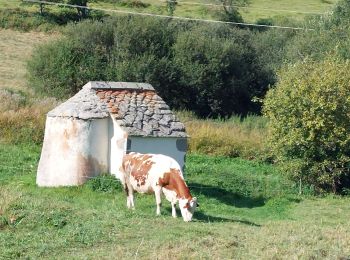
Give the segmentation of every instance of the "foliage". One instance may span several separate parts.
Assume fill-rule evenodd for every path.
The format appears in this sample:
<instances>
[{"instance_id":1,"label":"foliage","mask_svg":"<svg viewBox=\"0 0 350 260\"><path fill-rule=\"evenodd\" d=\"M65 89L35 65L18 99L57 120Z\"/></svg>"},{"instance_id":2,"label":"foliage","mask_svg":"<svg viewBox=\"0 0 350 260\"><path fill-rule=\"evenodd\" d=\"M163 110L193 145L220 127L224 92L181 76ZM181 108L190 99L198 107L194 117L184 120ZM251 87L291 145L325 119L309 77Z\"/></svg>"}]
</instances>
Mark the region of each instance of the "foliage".
<instances>
[{"instance_id":1,"label":"foliage","mask_svg":"<svg viewBox=\"0 0 350 260\"><path fill-rule=\"evenodd\" d=\"M43 95L50 95L59 98L67 97L70 94L77 92L87 81L86 79L93 80L107 80L113 72L111 66L113 62L111 55L111 48L114 44L113 31L112 27L102 23L93 23L89 22L81 25L79 30L74 33L70 30L67 31L67 36L55 42L45 44L34 51L33 58L29 63L28 68L30 75L29 79L35 90Z\"/></svg>"},{"instance_id":2,"label":"foliage","mask_svg":"<svg viewBox=\"0 0 350 260\"><path fill-rule=\"evenodd\" d=\"M23 31L28 31L32 30L39 31L47 31L58 30L60 26L65 25L71 22L76 22L81 19L79 15L70 8L60 8L55 12L45 12L41 15L40 13L34 12L21 8L15 8L13 9L0 9L0 27L7 29L15 29ZM95 12L91 12L89 18L96 20L100 20L104 15L99 12L93 11Z\"/></svg>"},{"instance_id":3,"label":"foliage","mask_svg":"<svg viewBox=\"0 0 350 260\"><path fill-rule=\"evenodd\" d=\"M109 174L104 174L106 175L101 175L94 178L90 180L86 183L86 186L90 188L91 190L96 191L112 193L118 191L122 190L122 186L120 182L114 176Z\"/></svg>"},{"instance_id":4,"label":"foliage","mask_svg":"<svg viewBox=\"0 0 350 260\"><path fill-rule=\"evenodd\" d=\"M118 5L125 7L134 8L146 8L152 5L148 4L150 3L145 3L139 0L133 0L131 1L127 0L123 0L119 2L118 1Z\"/></svg>"},{"instance_id":5,"label":"foliage","mask_svg":"<svg viewBox=\"0 0 350 260\"><path fill-rule=\"evenodd\" d=\"M0 11L0 27L6 29L13 28L25 31L33 30L37 30L48 31L53 29L57 25L62 21L58 17L50 16L42 16L36 13L29 12L21 9L5 9Z\"/></svg>"},{"instance_id":6,"label":"foliage","mask_svg":"<svg viewBox=\"0 0 350 260\"><path fill-rule=\"evenodd\" d=\"M286 61L293 62L309 57L315 60L320 60L324 59L324 56L331 52L340 58L345 60L350 58L350 36L349 32L350 28L350 24L349 20L350 16L350 2L346 0L343 0L338 2L333 11L325 15L312 18L307 21L307 27L316 29L313 31L301 32L291 41L287 44Z\"/></svg>"},{"instance_id":7,"label":"foliage","mask_svg":"<svg viewBox=\"0 0 350 260\"><path fill-rule=\"evenodd\" d=\"M268 92L264 105L264 110L270 121L270 146L277 158L283 162L290 175L296 180L313 185L320 191L330 191L341 193L343 189L348 189L350 185L350 103L349 93L350 89L349 61L343 62L328 57L325 61L319 62L306 61L286 68L280 74L280 79L276 87Z\"/></svg>"},{"instance_id":8,"label":"foliage","mask_svg":"<svg viewBox=\"0 0 350 260\"><path fill-rule=\"evenodd\" d=\"M172 16L174 13L177 3L177 1L173 0L167 0L167 3L166 1L168 15Z\"/></svg>"},{"instance_id":9,"label":"foliage","mask_svg":"<svg viewBox=\"0 0 350 260\"><path fill-rule=\"evenodd\" d=\"M199 116L228 116L235 113L244 115L250 112L259 112L260 105L251 101L255 97L262 98L266 91L268 84L272 83L270 74L271 72L261 60L252 42L252 34L248 31L231 28L224 25L218 26L205 26L148 18L140 18L121 17L113 19L108 19L103 22L87 22L70 26L66 33L66 37L56 42L44 45L36 50L29 64L30 81L32 86L40 93L61 98L74 94L89 80L103 80L148 82L152 84L160 95L174 108L194 110Z\"/></svg>"},{"instance_id":10,"label":"foliage","mask_svg":"<svg viewBox=\"0 0 350 260\"><path fill-rule=\"evenodd\" d=\"M239 9L238 6L244 6L248 4L250 2L247 0L219 0L221 1L223 10L219 13L220 18L224 21L229 22L243 22L243 19L239 11L237 10Z\"/></svg>"},{"instance_id":11,"label":"foliage","mask_svg":"<svg viewBox=\"0 0 350 260\"><path fill-rule=\"evenodd\" d=\"M189 31L180 33L173 47L174 51L174 62L181 73L180 83L187 92L188 100L188 104L186 108L193 111L200 116L209 116L213 117L222 116L229 116L232 114L238 114L245 115L249 112L259 113L259 105L251 100L255 97L263 97L267 89L269 83L269 74L265 67L258 58L256 50L252 44L251 32L242 30L218 26L198 26Z\"/></svg>"}]
</instances>

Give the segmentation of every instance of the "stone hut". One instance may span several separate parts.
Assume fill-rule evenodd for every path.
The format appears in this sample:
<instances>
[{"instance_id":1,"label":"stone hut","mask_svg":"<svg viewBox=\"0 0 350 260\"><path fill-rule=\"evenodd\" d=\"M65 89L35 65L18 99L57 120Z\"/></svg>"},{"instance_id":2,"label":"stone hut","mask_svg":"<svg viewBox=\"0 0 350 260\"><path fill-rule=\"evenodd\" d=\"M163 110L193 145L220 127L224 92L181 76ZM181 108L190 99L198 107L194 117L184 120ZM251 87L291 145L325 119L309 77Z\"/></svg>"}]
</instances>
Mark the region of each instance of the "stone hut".
<instances>
[{"instance_id":1,"label":"stone hut","mask_svg":"<svg viewBox=\"0 0 350 260\"><path fill-rule=\"evenodd\" d=\"M82 184L87 180L100 174L109 172L118 178L123 154L131 151L145 153L159 153L172 156L183 168L187 146L187 136L184 126L175 116L150 84L142 83L110 82L89 82L74 96L48 113L46 122L45 135L37 175L37 185L42 186L69 186Z\"/></svg>"}]
</instances>

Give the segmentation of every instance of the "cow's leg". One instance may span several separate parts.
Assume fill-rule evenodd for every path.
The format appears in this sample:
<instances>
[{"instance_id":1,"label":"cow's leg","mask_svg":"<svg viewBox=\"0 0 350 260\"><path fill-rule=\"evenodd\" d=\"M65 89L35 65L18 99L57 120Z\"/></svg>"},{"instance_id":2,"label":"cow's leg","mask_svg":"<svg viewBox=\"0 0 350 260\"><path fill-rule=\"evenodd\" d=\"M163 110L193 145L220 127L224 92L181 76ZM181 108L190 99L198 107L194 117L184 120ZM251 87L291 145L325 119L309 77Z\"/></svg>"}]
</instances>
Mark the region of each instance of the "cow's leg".
<instances>
[{"instance_id":1,"label":"cow's leg","mask_svg":"<svg viewBox=\"0 0 350 260\"><path fill-rule=\"evenodd\" d=\"M175 209L176 204L176 200L175 202L171 202L172 210L172 217L175 218L177 217L176 212L176 207Z\"/></svg>"},{"instance_id":2,"label":"cow's leg","mask_svg":"<svg viewBox=\"0 0 350 260\"><path fill-rule=\"evenodd\" d=\"M131 207L131 209L135 209L134 203L134 199L133 192L134 192L133 188L130 184L126 183L125 188L125 190L127 194L127 206L130 210Z\"/></svg>"},{"instance_id":3,"label":"cow's leg","mask_svg":"<svg viewBox=\"0 0 350 260\"><path fill-rule=\"evenodd\" d=\"M161 214L160 208L161 206L161 188L160 186L156 186L154 190L156 201L157 208L156 210L156 214L159 215Z\"/></svg>"},{"instance_id":4,"label":"cow's leg","mask_svg":"<svg viewBox=\"0 0 350 260\"><path fill-rule=\"evenodd\" d=\"M172 215L175 219L176 217L176 208L175 208L177 200L176 199L177 196L175 192L167 189L163 187L163 189L162 190L167 200L171 203L172 209Z\"/></svg>"}]
</instances>

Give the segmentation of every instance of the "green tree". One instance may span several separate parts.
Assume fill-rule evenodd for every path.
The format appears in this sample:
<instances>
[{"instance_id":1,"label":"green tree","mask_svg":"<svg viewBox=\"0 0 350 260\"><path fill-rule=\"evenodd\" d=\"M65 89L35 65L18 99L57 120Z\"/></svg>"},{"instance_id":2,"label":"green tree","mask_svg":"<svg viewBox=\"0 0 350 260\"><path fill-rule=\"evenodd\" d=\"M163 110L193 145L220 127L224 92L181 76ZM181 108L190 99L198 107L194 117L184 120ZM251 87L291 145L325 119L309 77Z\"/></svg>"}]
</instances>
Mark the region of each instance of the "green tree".
<instances>
[{"instance_id":1,"label":"green tree","mask_svg":"<svg viewBox=\"0 0 350 260\"><path fill-rule=\"evenodd\" d=\"M89 13L88 6L88 1L90 0L67 0L67 4L76 5L80 7L76 7L78 14L81 18L82 19L88 18L87 17ZM91 3L91 0L90 1Z\"/></svg>"},{"instance_id":2,"label":"green tree","mask_svg":"<svg viewBox=\"0 0 350 260\"><path fill-rule=\"evenodd\" d=\"M243 22L243 19L241 15L238 10L239 8L239 6L244 6L249 4L249 0L220 0L222 4L222 12L220 12L220 17L223 21L232 22Z\"/></svg>"},{"instance_id":3,"label":"green tree","mask_svg":"<svg viewBox=\"0 0 350 260\"><path fill-rule=\"evenodd\" d=\"M76 93L85 83L91 80L150 82L171 107L194 110L198 115L205 117L229 116L233 114L245 115L250 112L260 113L260 105L251 101L255 97L263 98L271 79L265 64L261 61L252 41L252 35L250 31L233 28L224 25L206 26L193 23L186 23L150 18L121 17L106 19L102 22L84 22L69 26L64 38L56 42L52 42L37 49L29 63L30 83L38 92L62 98Z\"/></svg>"},{"instance_id":4,"label":"green tree","mask_svg":"<svg viewBox=\"0 0 350 260\"><path fill-rule=\"evenodd\" d=\"M173 16L177 3L177 1L175 0L167 0L167 9L168 15Z\"/></svg>"},{"instance_id":5,"label":"green tree","mask_svg":"<svg viewBox=\"0 0 350 260\"><path fill-rule=\"evenodd\" d=\"M340 194L350 188L350 78L350 61L343 62L332 58L328 58L322 62L307 61L289 66L280 72L278 85L269 91L264 102L264 114L270 119L270 130L269 145L274 155L284 166L286 170L294 180L313 185L319 192L330 191Z\"/></svg>"},{"instance_id":6,"label":"green tree","mask_svg":"<svg viewBox=\"0 0 350 260\"><path fill-rule=\"evenodd\" d=\"M225 26L205 26L197 26L188 31L179 33L176 42L173 47L174 64L181 70L181 85L186 86L186 94L188 97L188 109L195 111L199 115L205 117L229 116L233 114L245 115L250 112L259 114L260 106L251 100L255 97L262 98L266 92L270 78L265 66L259 59L256 50L252 44L253 42L251 32Z\"/></svg>"},{"instance_id":7,"label":"green tree","mask_svg":"<svg viewBox=\"0 0 350 260\"><path fill-rule=\"evenodd\" d=\"M314 17L306 21L306 27L313 28L315 29L312 31L302 31L297 34L295 38L286 45L286 52L285 59L289 62L296 62L307 57L317 60L321 60L330 52L344 60L350 59L350 1L346 0L338 2L332 12L319 16Z\"/></svg>"}]
</instances>

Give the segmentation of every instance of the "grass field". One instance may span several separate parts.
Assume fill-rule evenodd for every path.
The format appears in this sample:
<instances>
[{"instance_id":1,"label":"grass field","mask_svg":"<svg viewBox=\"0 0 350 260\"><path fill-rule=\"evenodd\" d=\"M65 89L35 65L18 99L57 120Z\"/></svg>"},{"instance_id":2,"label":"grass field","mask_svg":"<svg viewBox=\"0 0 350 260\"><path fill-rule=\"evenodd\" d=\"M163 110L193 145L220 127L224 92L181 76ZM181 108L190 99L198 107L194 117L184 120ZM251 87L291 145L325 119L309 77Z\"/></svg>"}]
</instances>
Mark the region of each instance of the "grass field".
<instances>
[{"instance_id":1,"label":"grass field","mask_svg":"<svg viewBox=\"0 0 350 260\"><path fill-rule=\"evenodd\" d=\"M154 197L137 195L136 200L136 211L127 211L125 196L116 180L106 177L95 179L80 187L48 189L35 187L35 177L41 146L32 144L18 145L0 143L0 259L190 259L350 259L350 197L327 196L323 197L313 196L310 187L299 187L287 180L281 171L274 166L260 162L226 157L198 155L198 152L212 154L216 153L206 148L217 145L215 138L211 138L212 143L203 143L208 137L219 136L222 130L230 140L230 146L241 150L222 150L222 154L251 158L252 148L259 152L264 136L264 121L257 122L257 118L241 123L236 122L237 118L226 121L195 120L191 118L187 123L189 130L198 135L193 140L192 154L188 156L186 166L186 179L194 195L198 197L200 205L192 223L184 223L180 217L172 219L170 206L164 199L162 217L156 217ZM26 85L25 74L25 62L35 45L58 36L35 32L23 33L12 30L0 30L0 89L5 88L30 92ZM242 13L246 21L255 21L259 18L269 17L274 15L301 18L304 14L289 14L271 11L271 9L287 9L318 12L328 10L335 1L325 0L293 1L252 0L251 7L270 9L263 12L254 8ZM180 5L175 14L189 16L213 18L212 12L200 6ZM165 13L165 7L156 7L160 3L153 0L145 0L153 5L140 11ZM20 1L0 0L0 8L16 8ZM38 128L30 120L17 112L12 111L20 120L25 117L31 129ZM38 117L29 107L23 115L31 114ZM115 7L104 4L100 7ZM33 135L23 132L28 138ZM98 2L91 5L98 6Z\"/></svg>"},{"instance_id":2,"label":"grass field","mask_svg":"<svg viewBox=\"0 0 350 260\"><path fill-rule=\"evenodd\" d=\"M255 22L260 19L264 18L279 17L293 18L294 19L300 20L306 16L308 12L315 13L323 13L329 11L333 5L338 1L336 0L309 0L305 1L299 0L292 1L288 0L251 0L249 6L239 9L245 21L250 22ZM180 16L210 19L217 19L217 12L221 10L221 7L200 5L201 4L216 4L220 5L220 1L210 0L198 0L194 1L179 1L174 14L176 16ZM161 14L167 14L165 1L159 0L143 0L141 1L149 6L143 7L134 7L134 6L131 0L122 0L124 1L106 2L100 1L91 3L90 6L93 7L123 10ZM25 5L19 0L5 1L7 0L0 0L0 8L11 8L22 7L34 11L39 9L37 7Z\"/></svg>"},{"instance_id":3,"label":"grass field","mask_svg":"<svg viewBox=\"0 0 350 260\"><path fill-rule=\"evenodd\" d=\"M26 84L26 61L30 56L35 45L42 43L55 36L42 33L38 32L34 32L22 33L17 31L0 29L0 78L1 78L0 85L0 89L4 88L18 90L28 90Z\"/></svg>"},{"instance_id":4,"label":"grass field","mask_svg":"<svg viewBox=\"0 0 350 260\"><path fill-rule=\"evenodd\" d=\"M196 214L193 222L185 223L180 217L172 219L169 205L164 200L162 217L155 217L155 205L153 196L136 196L136 211L126 210L125 196L115 181L109 178L101 178L81 187L69 188L37 188L35 184L36 167L40 151L40 146L24 146L0 145L0 258L44 259L138 259L326 259L347 259L350 255L350 198L331 197L319 198L308 196L298 196L295 188L272 166L238 159L192 155L187 159L187 181L195 195L199 198L200 208Z\"/></svg>"}]
</instances>

